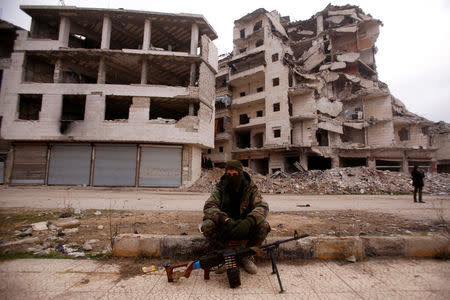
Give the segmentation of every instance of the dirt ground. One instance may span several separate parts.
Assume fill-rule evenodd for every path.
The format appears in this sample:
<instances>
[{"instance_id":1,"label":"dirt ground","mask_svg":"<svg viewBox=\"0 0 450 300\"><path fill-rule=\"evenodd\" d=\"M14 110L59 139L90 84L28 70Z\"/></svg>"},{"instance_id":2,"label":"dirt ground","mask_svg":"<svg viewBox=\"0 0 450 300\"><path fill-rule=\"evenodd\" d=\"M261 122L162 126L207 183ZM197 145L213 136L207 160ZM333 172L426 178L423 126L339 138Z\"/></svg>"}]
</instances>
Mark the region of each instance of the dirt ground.
<instances>
[{"instance_id":1,"label":"dirt ground","mask_svg":"<svg viewBox=\"0 0 450 300\"><path fill-rule=\"evenodd\" d=\"M41 248L57 249L61 245L69 245L73 248L80 247L88 240L99 240L91 243L92 249L89 253L94 256L108 251L112 239L118 234L127 233L177 235L201 235L199 228L202 218L202 212L180 211L129 211L85 210L71 216L80 220L77 232L65 234L54 230L34 231L28 235L24 234L32 223L57 219L65 211L53 209L0 209L0 252L27 252L36 250L33 246L39 244ZM317 210L318 211L276 212L270 212L268 219L272 229L270 236L292 236L295 229L299 234L307 233L313 236L327 235L325 236L394 235L417 235L440 234L449 235L449 224L444 220L412 220L396 215L385 213L350 210L331 211ZM38 242L33 245L28 244L16 246L2 247L3 243L30 236L39 238Z\"/></svg>"}]
</instances>

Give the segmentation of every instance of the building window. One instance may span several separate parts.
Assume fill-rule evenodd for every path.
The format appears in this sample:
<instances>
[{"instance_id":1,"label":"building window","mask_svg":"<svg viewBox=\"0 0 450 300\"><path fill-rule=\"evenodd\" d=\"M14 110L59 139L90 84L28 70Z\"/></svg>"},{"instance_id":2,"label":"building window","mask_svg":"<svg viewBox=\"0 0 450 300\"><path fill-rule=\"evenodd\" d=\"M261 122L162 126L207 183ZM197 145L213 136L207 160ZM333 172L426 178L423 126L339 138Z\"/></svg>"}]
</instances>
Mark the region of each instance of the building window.
<instances>
[{"instance_id":1,"label":"building window","mask_svg":"<svg viewBox=\"0 0 450 300\"><path fill-rule=\"evenodd\" d=\"M398 132L398 134L400 141L405 141L410 139L409 134L409 130L406 128L401 128Z\"/></svg>"},{"instance_id":2,"label":"building window","mask_svg":"<svg viewBox=\"0 0 450 300\"><path fill-rule=\"evenodd\" d=\"M63 95L63 104L61 120L66 121L84 120L85 108L85 104L86 96L84 95Z\"/></svg>"},{"instance_id":3,"label":"building window","mask_svg":"<svg viewBox=\"0 0 450 300\"><path fill-rule=\"evenodd\" d=\"M273 106L273 111L275 112L280 111L280 103L274 103Z\"/></svg>"},{"instance_id":4,"label":"building window","mask_svg":"<svg viewBox=\"0 0 450 300\"><path fill-rule=\"evenodd\" d=\"M42 104L42 95L39 95L23 94L19 96L19 114L18 119L23 120L39 120L39 114L41 110Z\"/></svg>"},{"instance_id":5,"label":"building window","mask_svg":"<svg viewBox=\"0 0 450 300\"><path fill-rule=\"evenodd\" d=\"M105 120L124 120L129 118L129 109L132 103L132 96L117 96L107 95L105 101Z\"/></svg>"},{"instance_id":6,"label":"building window","mask_svg":"<svg viewBox=\"0 0 450 300\"><path fill-rule=\"evenodd\" d=\"M248 124L249 122L249 118L247 114L242 114L240 115L239 124L243 125L241 124Z\"/></svg>"},{"instance_id":7,"label":"building window","mask_svg":"<svg viewBox=\"0 0 450 300\"><path fill-rule=\"evenodd\" d=\"M260 92L263 92L264 88L262 87L258 87L257 90L258 94Z\"/></svg>"},{"instance_id":8,"label":"building window","mask_svg":"<svg viewBox=\"0 0 450 300\"><path fill-rule=\"evenodd\" d=\"M281 129L274 129L273 132L274 138L278 138L281 137Z\"/></svg>"},{"instance_id":9,"label":"building window","mask_svg":"<svg viewBox=\"0 0 450 300\"><path fill-rule=\"evenodd\" d=\"M219 118L215 120L217 121L217 132L220 133L224 132L225 131L224 122L224 118Z\"/></svg>"},{"instance_id":10,"label":"building window","mask_svg":"<svg viewBox=\"0 0 450 300\"><path fill-rule=\"evenodd\" d=\"M279 78L273 78L272 82L273 80L273 86L279 86Z\"/></svg>"},{"instance_id":11,"label":"building window","mask_svg":"<svg viewBox=\"0 0 450 300\"><path fill-rule=\"evenodd\" d=\"M243 49L239 49L239 53L244 53L246 50L246 48L241 48Z\"/></svg>"},{"instance_id":12,"label":"building window","mask_svg":"<svg viewBox=\"0 0 450 300\"><path fill-rule=\"evenodd\" d=\"M256 112L256 116L259 117L263 117L263 112L264 111L260 110Z\"/></svg>"},{"instance_id":13,"label":"building window","mask_svg":"<svg viewBox=\"0 0 450 300\"><path fill-rule=\"evenodd\" d=\"M274 62L278 61L279 58L278 53L276 53L272 55L272 62Z\"/></svg>"},{"instance_id":14,"label":"building window","mask_svg":"<svg viewBox=\"0 0 450 300\"><path fill-rule=\"evenodd\" d=\"M245 92L240 92L240 97L243 97L247 94Z\"/></svg>"},{"instance_id":15,"label":"building window","mask_svg":"<svg viewBox=\"0 0 450 300\"><path fill-rule=\"evenodd\" d=\"M241 29L243 30L240 30L240 38L245 38L245 29Z\"/></svg>"},{"instance_id":16,"label":"building window","mask_svg":"<svg viewBox=\"0 0 450 300\"><path fill-rule=\"evenodd\" d=\"M209 154L211 154L211 149L208 149L207 152Z\"/></svg>"},{"instance_id":17,"label":"building window","mask_svg":"<svg viewBox=\"0 0 450 300\"><path fill-rule=\"evenodd\" d=\"M258 47L263 45L264 43L264 41L263 40L259 40L255 43L255 47Z\"/></svg>"},{"instance_id":18,"label":"building window","mask_svg":"<svg viewBox=\"0 0 450 300\"><path fill-rule=\"evenodd\" d=\"M222 153L224 149L222 146L220 147L219 148L219 152L221 152Z\"/></svg>"},{"instance_id":19,"label":"building window","mask_svg":"<svg viewBox=\"0 0 450 300\"><path fill-rule=\"evenodd\" d=\"M262 20L261 20L256 23L255 24L253 28L253 31L257 31L257 30L261 29L262 25Z\"/></svg>"}]
</instances>

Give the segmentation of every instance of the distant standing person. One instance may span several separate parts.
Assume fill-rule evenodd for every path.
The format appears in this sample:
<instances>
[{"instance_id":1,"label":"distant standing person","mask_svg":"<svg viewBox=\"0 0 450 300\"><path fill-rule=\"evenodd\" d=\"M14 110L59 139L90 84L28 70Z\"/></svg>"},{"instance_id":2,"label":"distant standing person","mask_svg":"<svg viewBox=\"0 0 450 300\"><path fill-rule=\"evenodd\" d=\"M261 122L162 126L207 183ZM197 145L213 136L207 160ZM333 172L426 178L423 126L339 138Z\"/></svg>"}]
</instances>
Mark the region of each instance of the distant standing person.
<instances>
[{"instance_id":1,"label":"distant standing person","mask_svg":"<svg viewBox=\"0 0 450 300\"><path fill-rule=\"evenodd\" d=\"M414 202L417 202L417 192L419 195L419 203L425 203L422 199L422 191L424 184L424 179L423 181L424 176L424 172L416 166L415 165L411 174L414 190Z\"/></svg>"}]
</instances>

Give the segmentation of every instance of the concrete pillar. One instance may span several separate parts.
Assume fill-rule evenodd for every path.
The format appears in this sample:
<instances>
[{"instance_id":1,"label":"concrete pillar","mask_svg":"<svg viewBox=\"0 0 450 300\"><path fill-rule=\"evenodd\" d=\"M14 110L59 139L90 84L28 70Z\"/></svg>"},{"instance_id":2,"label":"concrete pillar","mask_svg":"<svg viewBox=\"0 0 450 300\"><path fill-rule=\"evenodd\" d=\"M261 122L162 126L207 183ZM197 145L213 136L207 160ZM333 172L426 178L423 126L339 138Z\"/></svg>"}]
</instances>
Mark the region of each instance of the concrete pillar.
<instances>
[{"instance_id":1,"label":"concrete pillar","mask_svg":"<svg viewBox=\"0 0 450 300\"><path fill-rule=\"evenodd\" d=\"M150 19L146 19L145 21L144 28L143 41L142 50L149 50L151 46L151 23Z\"/></svg>"},{"instance_id":2,"label":"concrete pillar","mask_svg":"<svg viewBox=\"0 0 450 300\"><path fill-rule=\"evenodd\" d=\"M191 29L191 41L190 54L192 55L196 55L197 53L198 44L199 36L199 28L197 24L195 23L193 23Z\"/></svg>"},{"instance_id":3,"label":"concrete pillar","mask_svg":"<svg viewBox=\"0 0 450 300\"><path fill-rule=\"evenodd\" d=\"M368 158L368 167L374 169L376 168L376 161L375 157L371 156L369 157Z\"/></svg>"},{"instance_id":4,"label":"concrete pillar","mask_svg":"<svg viewBox=\"0 0 450 300\"><path fill-rule=\"evenodd\" d=\"M143 59L142 61L141 68L141 84L147 84L147 77L148 67L148 63L147 59Z\"/></svg>"},{"instance_id":5,"label":"concrete pillar","mask_svg":"<svg viewBox=\"0 0 450 300\"><path fill-rule=\"evenodd\" d=\"M99 66L97 79L97 83L100 84L104 84L106 81L106 71L105 58L103 57L100 59Z\"/></svg>"},{"instance_id":6,"label":"concrete pillar","mask_svg":"<svg viewBox=\"0 0 450 300\"><path fill-rule=\"evenodd\" d=\"M129 113L129 121L130 123L137 122L144 122L149 120L150 105L150 101L151 101L149 97L137 97L137 96L132 98L132 105L130 106Z\"/></svg>"},{"instance_id":7,"label":"concrete pillar","mask_svg":"<svg viewBox=\"0 0 450 300\"><path fill-rule=\"evenodd\" d=\"M196 63L191 63L190 74L190 86L195 86L196 77L197 77L196 67Z\"/></svg>"},{"instance_id":8,"label":"concrete pillar","mask_svg":"<svg viewBox=\"0 0 450 300\"><path fill-rule=\"evenodd\" d=\"M189 105L189 116L194 116L194 105L195 104L191 103Z\"/></svg>"},{"instance_id":9,"label":"concrete pillar","mask_svg":"<svg viewBox=\"0 0 450 300\"><path fill-rule=\"evenodd\" d=\"M60 21L59 30L59 34L58 39L64 47L68 47L69 38L70 32L70 19L67 17L61 17Z\"/></svg>"},{"instance_id":10,"label":"concrete pillar","mask_svg":"<svg viewBox=\"0 0 450 300\"><path fill-rule=\"evenodd\" d=\"M101 49L109 49L110 47L111 31L112 25L110 17L107 15L105 15L103 19L102 36L101 45Z\"/></svg>"},{"instance_id":11,"label":"concrete pillar","mask_svg":"<svg viewBox=\"0 0 450 300\"><path fill-rule=\"evenodd\" d=\"M58 58L55 64L55 66L53 78L53 82L56 83L61 83L63 79L62 61L62 59L60 58Z\"/></svg>"},{"instance_id":12,"label":"concrete pillar","mask_svg":"<svg viewBox=\"0 0 450 300\"><path fill-rule=\"evenodd\" d=\"M339 157L337 156L335 157L331 157L331 168L339 168Z\"/></svg>"},{"instance_id":13,"label":"concrete pillar","mask_svg":"<svg viewBox=\"0 0 450 300\"><path fill-rule=\"evenodd\" d=\"M408 174L409 174L409 171L408 158L406 154L407 153L404 153L402 159L402 172Z\"/></svg>"},{"instance_id":14,"label":"concrete pillar","mask_svg":"<svg viewBox=\"0 0 450 300\"><path fill-rule=\"evenodd\" d=\"M318 15L316 18L316 27L317 35L318 35L322 32L324 27L323 26L323 15Z\"/></svg>"}]
</instances>

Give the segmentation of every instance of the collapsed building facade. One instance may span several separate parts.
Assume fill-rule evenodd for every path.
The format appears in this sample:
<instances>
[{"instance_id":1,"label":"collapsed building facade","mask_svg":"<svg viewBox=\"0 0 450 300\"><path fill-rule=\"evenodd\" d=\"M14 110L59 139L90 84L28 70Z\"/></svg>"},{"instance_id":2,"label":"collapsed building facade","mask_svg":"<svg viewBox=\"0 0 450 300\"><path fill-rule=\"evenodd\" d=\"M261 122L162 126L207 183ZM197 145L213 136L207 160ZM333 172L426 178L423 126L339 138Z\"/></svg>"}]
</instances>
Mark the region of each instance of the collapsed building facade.
<instances>
[{"instance_id":1,"label":"collapsed building facade","mask_svg":"<svg viewBox=\"0 0 450 300\"><path fill-rule=\"evenodd\" d=\"M32 17L31 31L20 30L16 32L13 51L10 56L10 67L4 70L0 97L1 137L10 144L4 181L11 184L84 185L98 186L178 186L190 184L200 176L202 149L214 147L214 121L215 75L217 71L217 50L212 42L218 36L202 15L173 14L117 9L78 8L71 6L21 6L22 10Z\"/></svg>"},{"instance_id":2,"label":"collapsed building facade","mask_svg":"<svg viewBox=\"0 0 450 300\"><path fill-rule=\"evenodd\" d=\"M450 154L447 149L449 144L449 126L445 123L437 124L409 112L401 102L390 94L387 85L378 80L375 58L376 50L375 43L379 34L380 21L363 12L359 7L350 5L342 6L329 6L306 21L290 22L289 17L282 17L275 11L269 12L264 9L259 9L235 21L233 36L233 52L219 60L219 71L216 77L216 116L215 149L206 151L204 155L220 166L231 157L241 160L243 164L262 174L271 174L279 170L289 172L301 170L356 166L366 166L384 170L410 172L415 164L429 171L448 171Z\"/></svg>"}]
</instances>

